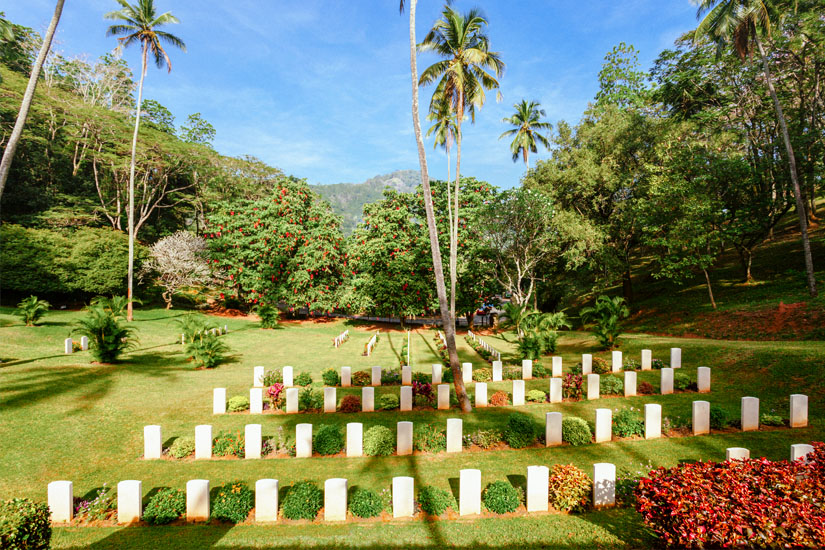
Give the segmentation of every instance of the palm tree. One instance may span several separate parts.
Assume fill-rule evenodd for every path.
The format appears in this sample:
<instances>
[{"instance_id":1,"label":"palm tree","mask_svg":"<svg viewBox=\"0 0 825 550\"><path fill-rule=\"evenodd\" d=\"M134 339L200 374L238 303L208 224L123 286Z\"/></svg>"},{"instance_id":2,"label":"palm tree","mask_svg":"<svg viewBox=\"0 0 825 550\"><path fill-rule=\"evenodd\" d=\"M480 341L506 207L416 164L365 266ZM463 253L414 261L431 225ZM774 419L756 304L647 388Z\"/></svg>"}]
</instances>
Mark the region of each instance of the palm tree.
<instances>
[{"instance_id":1,"label":"palm tree","mask_svg":"<svg viewBox=\"0 0 825 550\"><path fill-rule=\"evenodd\" d=\"M451 280L450 311L453 324L455 319L457 240L459 213L459 193L462 135L461 126L465 111L469 112L471 122L475 121L475 110L485 103L485 90L499 89L497 78L504 72L504 65L498 53L489 50L489 38L484 30L488 23L479 10L473 9L463 15L449 7L445 7L440 18L419 45L419 51L432 51L444 58L425 69L419 80L419 85L423 86L438 81L430 105L430 112L437 111L441 103L449 102L456 117L456 146L457 150L456 173L453 197L453 218L451 222L450 249L450 276Z\"/></svg>"},{"instance_id":2,"label":"palm tree","mask_svg":"<svg viewBox=\"0 0 825 550\"><path fill-rule=\"evenodd\" d=\"M42 42L40 50L33 66L16 121L0 162L0 199L1 199L15 152L23 131L43 65L50 49L53 38L63 10L64 0L58 0L50 23ZM13 39L13 30L7 21L2 27L2 39L7 40Z\"/></svg>"},{"instance_id":3,"label":"palm tree","mask_svg":"<svg viewBox=\"0 0 825 550\"><path fill-rule=\"evenodd\" d=\"M427 131L426 137L434 136L434 149L440 146L445 147L447 158L447 171L448 173L447 182L451 182L451 163L450 154L451 148L456 136L456 117L449 102L447 101L440 101L436 109L430 112L427 116L427 120L432 121L433 125ZM450 191L448 186L448 195L449 197Z\"/></svg>"},{"instance_id":4,"label":"palm tree","mask_svg":"<svg viewBox=\"0 0 825 550\"><path fill-rule=\"evenodd\" d=\"M162 42L186 51L185 43L174 35L157 29L168 24L176 24L180 21L169 12L157 15L153 0L139 0L134 6L125 0L115 0L121 5L122 9L104 14L106 19L121 21L121 23L110 26L106 36L119 36L120 47L126 47L139 42L142 47L142 68L139 84L136 108L135 126L132 143L130 169L128 223L129 237L128 282L127 298L128 302L127 320L132 321L133 317L132 313L134 257L134 188L137 140L140 124L143 86L147 70L148 57L150 52L158 69L167 66L171 73L171 62L164 48Z\"/></svg>"},{"instance_id":5,"label":"palm tree","mask_svg":"<svg viewBox=\"0 0 825 550\"><path fill-rule=\"evenodd\" d=\"M540 107L540 102L523 100L513 105L517 112L511 116L501 120L515 127L504 132L499 138L514 136L510 146L513 162L516 162L521 155L528 170L529 168L529 152L537 153L537 141L549 149L551 144L548 139L537 131L540 130L551 130L553 124L539 120L547 114Z\"/></svg>"},{"instance_id":6,"label":"palm tree","mask_svg":"<svg viewBox=\"0 0 825 550\"><path fill-rule=\"evenodd\" d=\"M415 19L417 0L409 0L409 20L410 64L412 83L412 117L418 152L427 223L431 248L438 300L451 368L458 401L463 412L468 412L472 410L463 382L455 341L455 327L448 307L441 255L438 240L438 233L435 219L424 144L419 117L419 105L417 59L415 31ZM400 12L404 10L406 0L400 0Z\"/></svg>"},{"instance_id":7,"label":"palm tree","mask_svg":"<svg viewBox=\"0 0 825 550\"><path fill-rule=\"evenodd\" d=\"M737 55L743 60L752 56L754 47L759 54L767 86L771 96L787 153L789 168L800 226L807 276L809 294L813 297L817 295L817 290L810 246L805 208L800 187L794 150L791 143L783 109L776 92L768 60L768 56L760 34L770 38L771 28L771 13L784 8L778 2L769 0L697 0L698 7L697 18L705 14L694 33L694 40L698 42L701 38L708 38L716 44L719 52L727 45L732 44Z\"/></svg>"}]
</instances>

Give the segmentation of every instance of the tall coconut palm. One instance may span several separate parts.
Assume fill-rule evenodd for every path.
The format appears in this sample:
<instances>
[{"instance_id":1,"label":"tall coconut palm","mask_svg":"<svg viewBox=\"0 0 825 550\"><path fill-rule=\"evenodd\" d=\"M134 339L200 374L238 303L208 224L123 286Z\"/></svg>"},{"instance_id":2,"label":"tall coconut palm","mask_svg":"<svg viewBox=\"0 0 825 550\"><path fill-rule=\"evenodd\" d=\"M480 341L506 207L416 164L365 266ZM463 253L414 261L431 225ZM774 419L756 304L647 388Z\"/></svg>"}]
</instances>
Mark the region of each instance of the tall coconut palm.
<instances>
[{"instance_id":1,"label":"tall coconut palm","mask_svg":"<svg viewBox=\"0 0 825 550\"><path fill-rule=\"evenodd\" d=\"M811 296L817 296L817 288L808 233L808 227L805 208L798 177L797 165L783 109L777 95L769 63L768 55L762 36L770 38L772 24L770 15L791 8L789 3L766 0L694 0L698 7L697 18L702 19L694 33L694 40L698 42L706 37L716 44L719 51L731 44L742 61L751 57L755 49L760 58L767 86L772 99L785 147L800 226L807 277L808 289Z\"/></svg>"},{"instance_id":2,"label":"tall coconut palm","mask_svg":"<svg viewBox=\"0 0 825 550\"><path fill-rule=\"evenodd\" d=\"M158 29L164 25L180 23L178 19L169 12L157 15L153 0L140 0L135 4L130 4L125 0L117 0L122 9L104 14L106 19L120 21L120 23L110 26L106 36L118 36L121 48L140 43L142 50L142 68L139 82L135 121L131 153L129 188L128 221L129 241L127 307L127 321L133 320L132 302L133 297L134 247L134 185L136 165L136 149L141 117L142 93L150 53L157 68L167 67L170 73L172 67L170 59L162 44L170 45L186 51L185 43L177 36Z\"/></svg>"},{"instance_id":3,"label":"tall coconut palm","mask_svg":"<svg viewBox=\"0 0 825 550\"><path fill-rule=\"evenodd\" d=\"M447 177L446 181L448 222L450 227L450 234L452 239L452 234L453 224L451 192L450 188L451 182L451 164L450 151L456 135L456 118L449 101L443 100L439 102L436 110L429 113L427 119L434 122L427 132L427 137L434 135L434 148L441 146L445 148L447 160Z\"/></svg>"},{"instance_id":4,"label":"tall coconut palm","mask_svg":"<svg viewBox=\"0 0 825 550\"><path fill-rule=\"evenodd\" d=\"M444 58L425 69L418 82L423 86L438 81L430 105L430 111L437 111L440 102L449 102L456 114L456 173L453 197L453 218L451 222L450 249L450 272L451 284L450 305L451 319L454 324L457 271L457 240L459 213L459 197L462 133L461 129L464 113L468 112L471 122L475 121L475 110L485 103L485 90L499 89L498 77L504 72L504 65L498 53L490 50L490 40L485 31L488 23L479 10L473 9L463 15L447 6L419 46L420 51L431 51Z\"/></svg>"},{"instance_id":5,"label":"tall coconut palm","mask_svg":"<svg viewBox=\"0 0 825 550\"><path fill-rule=\"evenodd\" d=\"M438 239L438 233L435 218L424 144L419 115L419 108L418 79L415 22L417 0L409 0L409 20L410 64L412 83L412 115L420 166L421 179L424 198L426 216L431 248L438 300L447 347L450 364L457 396L462 411L471 412L471 407L463 381L457 353L455 338L455 328L447 301L443 267ZM400 9L403 13L405 5L405 0L400 0Z\"/></svg>"},{"instance_id":6,"label":"tall coconut palm","mask_svg":"<svg viewBox=\"0 0 825 550\"><path fill-rule=\"evenodd\" d=\"M16 121L0 162L0 199L1 199L15 152L23 131L42 69L44 63L50 49L53 38L63 10L64 0L58 0L50 23L42 42L38 55L32 68L30 76ZM13 29L7 21L0 28L3 40L13 40Z\"/></svg>"},{"instance_id":7,"label":"tall coconut palm","mask_svg":"<svg viewBox=\"0 0 825 550\"><path fill-rule=\"evenodd\" d=\"M550 141L538 131L552 129L552 123L540 121L546 114L544 110L540 108L540 103L536 101L528 101L524 99L520 102L513 105L516 111L512 116L503 118L502 121L515 127L502 133L499 139L511 136L515 136L510 146L513 162L516 162L521 155L528 170L529 168L529 152L537 153L537 142L550 149Z\"/></svg>"}]
</instances>

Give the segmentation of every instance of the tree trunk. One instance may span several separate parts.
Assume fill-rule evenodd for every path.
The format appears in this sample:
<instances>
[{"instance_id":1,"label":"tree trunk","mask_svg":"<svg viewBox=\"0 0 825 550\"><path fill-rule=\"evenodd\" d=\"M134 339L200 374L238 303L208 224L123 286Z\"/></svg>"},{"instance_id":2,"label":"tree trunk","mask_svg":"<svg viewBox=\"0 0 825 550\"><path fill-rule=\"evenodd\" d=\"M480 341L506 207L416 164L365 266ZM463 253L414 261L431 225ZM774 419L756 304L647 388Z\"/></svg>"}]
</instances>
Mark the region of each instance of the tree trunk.
<instances>
[{"instance_id":1,"label":"tree trunk","mask_svg":"<svg viewBox=\"0 0 825 550\"><path fill-rule=\"evenodd\" d=\"M711 304L714 310L718 309L717 308L713 293L710 279L707 270L703 268L703 272L705 276L707 288Z\"/></svg>"},{"instance_id":2,"label":"tree trunk","mask_svg":"<svg viewBox=\"0 0 825 550\"><path fill-rule=\"evenodd\" d=\"M62 13L64 0L58 0L56 7L39 52L32 69L31 73L15 123L0 162L0 200L3 193L14 155L25 125L42 68L51 46L54 35Z\"/></svg>"},{"instance_id":3,"label":"tree trunk","mask_svg":"<svg viewBox=\"0 0 825 550\"><path fill-rule=\"evenodd\" d=\"M473 330L474 328L474 323L475 311L472 311L464 316L467 322L468 328L468 330Z\"/></svg>"},{"instance_id":4,"label":"tree trunk","mask_svg":"<svg viewBox=\"0 0 825 550\"><path fill-rule=\"evenodd\" d=\"M456 175L453 200L454 200L453 217L451 225L450 248L450 280L451 284L450 303L450 312L454 323L456 316L455 304L456 298L457 274L457 243L459 212L460 167L462 138L461 126L463 115L464 105L463 86L459 86L459 95L458 108L456 112L456 126L457 130L456 134L457 156Z\"/></svg>"},{"instance_id":5,"label":"tree trunk","mask_svg":"<svg viewBox=\"0 0 825 550\"><path fill-rule=\"evenodd\" d=\"M799 220L806 269L809 294L813 297L817 296L817 289L808 232L805 206L800 187L794 151L790 139L784 113L776 92L765 52L757 33L754 38L760 54L767 85L773 101L788 157L789 167Z\"/></svg>"},{"instance_id":6,"label":"tree trunk","mask_svg":"<svg viewBox=\"0 0 825 550\"><path fill-rule=\"evenodd\" d=\"M471 412L472 408L465 389L457 355L454 324L450 322L451 318L447 300L443 270L433 207L432 196L427 169L426 156L419 117L418 84L416 41L415 34L415 15L417 0L410 0L410 23L409 28L410 50L410 63L412 82L412 115L421 172L421 177L429 236L433 261L433 266L443 327L447 344L447 349L458 401L463 412Z\"/></svg>"},{"instance_id":7,"label":"tree trunk","mask_svg":"<svg viewBox=\"0 0 825 550\"><path fill-rule=\"evenodd\" d=\"M623 296L628 302L632 302L634 296L633 292L631 272L629 264L627 264L624 272L622 276L622 284Z\"/></svg>"},{"instance_id":8,"label":"tree trunk","mask_svg":"<svg viewBox=\"0 0 825 550\"><path fill-rule=\"evenodd\" d=\"M751 283L753 279L751 271L753 254L749 248L744 247L740 247L739 251L740 261L743 271L744 278L743 281L745 283Z\"/></svg>"}]
</instances>

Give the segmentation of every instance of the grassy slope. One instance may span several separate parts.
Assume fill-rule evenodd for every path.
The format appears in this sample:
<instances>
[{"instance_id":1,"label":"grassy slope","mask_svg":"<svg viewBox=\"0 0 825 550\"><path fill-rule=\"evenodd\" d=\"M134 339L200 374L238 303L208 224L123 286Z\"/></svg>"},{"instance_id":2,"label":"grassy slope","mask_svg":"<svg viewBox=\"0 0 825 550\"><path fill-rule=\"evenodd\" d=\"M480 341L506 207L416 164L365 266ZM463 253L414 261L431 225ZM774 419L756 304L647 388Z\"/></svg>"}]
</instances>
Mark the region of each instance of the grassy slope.
<instances>
[{"instance_id":1,"label":"grassy slope","mask_svg":"<svg viewBox=\"0 0 825 550\"><path fill-rule=\"evenodd\" d=\"M481 468L484 483L510 476L524 476L527 465L572 462L589 471L593 462L608 461L625 468L643 464L672 465L685 460L722 460L726 446L743 446L772 459L786 459L790 444L822 439L825 434L821 366L825 360L825 345L817 342L728 342L629 335L621 341L626 357L638 357L641 347L654 349L654 356L665 357L671 344L683 347L685 371L694 376L698 365L713 366L713 392L706 398L737 416L740 396L759 395L764 412L774 409L787 416L788 394L802 392L811 396L812 427L806 429L719 434L652 441L625 441L575 448L570 447L362 459L335 458L142 462L142 426L161 423L165 439L193 434L195 424L212 423L216 430L241 430L246 423L263 423L265 437L281 427L291 431L298 422L345 424L350 421L391 425L400 419L443 424L458 412L270 415L211 415L211 388L227 386L229 395L247 393L254 365L280 366L288 364L316 374L328 366L395 366L404 333L385 333L371 359L359 356L371 327L353 327L351 340L335 351L330 339L346 327L342 321L286 325L279 330L263 331L244 319L226 319L231 332L226 338L235 355L232 363L210 371L194 371L185 361L176 340L175 311L143 310L137 314L141 343L123 365L93 366L87 353L62 356L62 344L78 312L51 312L44 327L25 328L4 308L0 312L2 396L0 432L0 498L24 496L44 501L47 482L57 479L73 479L78 497L102 485L126 479L143 479L145 492L160 486L182 487L187 479L206 478L215 484L239 478L253 484L257 478L276 477L285 485L304 478L348 477L349 483L383 490L395 475L414 475L417 485L433 484L455 489L460 468ZM109 528L63 528L56 530L55 548L77 548L90 544L95 548L153 547L200 548L212 545L257 548L304 544L361 547L471 546L477 540L490 547L509 546L514 537L521 544L584 547L644 546L649 542L635 514L627 510L587 514L577 517L544 516L455 522L307 526L297 530L279 526L226 526L125 529ZM663 403L665 416L688 420L695 393L520 407L541 422L545 411L556 410L593 420L595 406L640 406L649 402ZM563 335L560 349L567 370L584 351L596 350L588 334L574 332ZM413 368L428 372L434 358L430 331L412 334ZM486 409L464 416L465 431L504 425L508 409ZM481 359L460 339L462 359L483 367ZM511 359L512 346L496 337L487 338ZM658 387L658 372L638 375ZM547 380L528 382L528 388L546 389ZM489 392L510 388L510 382L491 384ZM396 393L397 387L378 390Z\"/></svg>"}]
</instances>

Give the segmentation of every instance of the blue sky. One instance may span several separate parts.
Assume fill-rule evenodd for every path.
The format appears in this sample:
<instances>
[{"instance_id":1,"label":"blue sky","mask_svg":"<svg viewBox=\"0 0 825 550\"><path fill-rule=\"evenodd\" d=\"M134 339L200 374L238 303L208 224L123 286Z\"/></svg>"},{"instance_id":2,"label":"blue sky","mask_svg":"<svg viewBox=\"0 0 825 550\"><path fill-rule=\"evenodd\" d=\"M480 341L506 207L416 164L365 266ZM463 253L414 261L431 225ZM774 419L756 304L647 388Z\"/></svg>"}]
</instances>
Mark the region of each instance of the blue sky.
<instances>
[{"instance_id":1,"label":"blue sky","mask_svg":"<svg viewBox=\"0 0 825 550\"><path fill-rule=\"evenodd\" d=\"M151 69L147 77L145 96L167 105L181 124L189 113L200 112L217 128L216 149L227 155L251 154L313 183L358 182L393 170L419 168L410 114L408 18L398 14L398 0L155 0L159 10L173 12L182 22L169 29L187 42L188 53L172 52L173 73ZM502 103L491 93L474 126L464 129L462 172L504 188L518 185L524 163L512 163L507 140L497 140L506 127L500 119L511 114L512 104L524 98L539 100L552 124L561 118L575 123L598 89L597 78L605 53L622 40L637 46L642 66L648 68L659 52L696 24L695 8L689 0L600 0L458 1L452 5L461 11L480 6L488 18L492 46L508 65L501 81ZM57 49L67 55L86 53L93 58L113 48L116 40L104 36L108 24L101 15L118 7L114 0L74 0L67 3L59 28ZM0 3L8 18L43 32L53 11L54 0L14 0ZM442 3L419 0L417 33L419 40L438 17ZM433 151L431 141L427 147L431 175L445 178L446 162L443 151ZM139 51L135 49L124 54L134 70L139 66ZM419 60L419 71L436 59L426 55ZM422 90L422 109L426 106L431 91Z\"/></svg>"}]
</instances>

